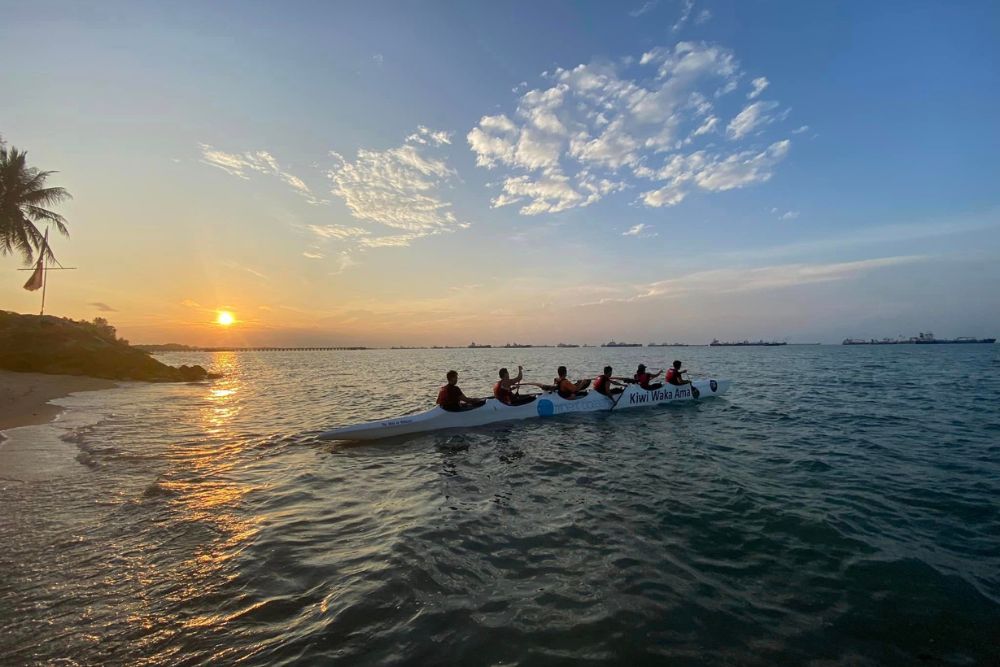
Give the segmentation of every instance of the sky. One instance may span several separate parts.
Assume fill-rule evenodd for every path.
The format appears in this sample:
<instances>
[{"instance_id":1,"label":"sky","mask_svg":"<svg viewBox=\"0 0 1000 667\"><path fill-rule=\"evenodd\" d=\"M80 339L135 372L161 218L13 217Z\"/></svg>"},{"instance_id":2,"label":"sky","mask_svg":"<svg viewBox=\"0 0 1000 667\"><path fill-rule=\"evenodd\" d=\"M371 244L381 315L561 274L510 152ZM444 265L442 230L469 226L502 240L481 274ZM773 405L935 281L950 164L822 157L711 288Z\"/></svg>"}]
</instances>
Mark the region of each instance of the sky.
<instances>
[{"instance_id":1,"label":"sky","mask_svg":"<svg viewBox=\"0 0 1000 667\"><path fill-rule=\"evenodd\" d=\"M53 250L69 271L50 273L46 311L78 319L106 318L131 342L212 345L442 345L626 341L706 343L714 338L838 342L845 337L1000 335L1000 5L995 2L762 2L691 0L599 2L14 2L0 0L0 136L74 196L56 209L67 218L71 238L53 238ZM0 309L36 313L40 295L25 291L21 258L0 256ZM220 309L235 314L233 327L213 323Z\"/></svg>"}]
</instances>

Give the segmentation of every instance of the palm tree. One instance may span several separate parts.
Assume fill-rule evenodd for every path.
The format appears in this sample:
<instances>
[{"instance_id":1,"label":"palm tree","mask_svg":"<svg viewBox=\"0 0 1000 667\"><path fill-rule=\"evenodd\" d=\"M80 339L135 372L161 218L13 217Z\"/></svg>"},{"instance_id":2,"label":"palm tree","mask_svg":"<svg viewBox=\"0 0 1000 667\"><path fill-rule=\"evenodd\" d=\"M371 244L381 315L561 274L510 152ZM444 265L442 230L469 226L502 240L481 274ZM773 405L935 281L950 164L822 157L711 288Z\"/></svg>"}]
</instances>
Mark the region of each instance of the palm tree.
<instances>
[{"instance_id":1,"label":"palm tree","mask_svg":"<svg viewBox=\"0 0 1000 667\"><path fill-rule=\"evenodd\" d=\"M55 172L37 170L26 165L26 151L19 151L13 147L8 148L0 137L0 255L20 253L27 265L34 261L34 252L39 252L52 262L56 259L37 224L50 223L63 235L68 236L65 218L44 207L53 205L71 197L65 189L60 187L45 187L46 179Z\"/></svg>"}]
</instances>

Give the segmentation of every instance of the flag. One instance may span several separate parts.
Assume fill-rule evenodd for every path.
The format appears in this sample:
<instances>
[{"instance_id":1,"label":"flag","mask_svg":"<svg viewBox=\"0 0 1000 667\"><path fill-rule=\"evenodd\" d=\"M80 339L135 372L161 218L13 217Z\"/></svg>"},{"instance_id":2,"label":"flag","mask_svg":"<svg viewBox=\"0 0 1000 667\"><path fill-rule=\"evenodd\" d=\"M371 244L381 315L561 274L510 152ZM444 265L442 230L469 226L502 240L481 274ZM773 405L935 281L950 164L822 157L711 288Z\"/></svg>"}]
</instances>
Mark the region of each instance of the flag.
<instances>
[{"instance_id":1,"label":"flag","mask_svg":"<svg viewBox=\"0 0 1000 667\"><path fill-rule=\"evenodd\" d=\"M46 228L42 249L39 251L39 255L36 267L29 279L23 286L27 291L34 291L44 287L44 254L48 247L47 240L48 232L48 228ZM44 303L44 295L43 300Z\"/></svg>"},{"instance_id":2,"label":"flag","mask_svg":"<svg viewBox=\"0 0 1000 667\"><path fill-rule=\"evenodd\" d=\"M39 289L43 286L44 278L43 258L39 257L36 267L27 282L23 286L25 290L34 291Z\"/></svg>"}]
</instances>

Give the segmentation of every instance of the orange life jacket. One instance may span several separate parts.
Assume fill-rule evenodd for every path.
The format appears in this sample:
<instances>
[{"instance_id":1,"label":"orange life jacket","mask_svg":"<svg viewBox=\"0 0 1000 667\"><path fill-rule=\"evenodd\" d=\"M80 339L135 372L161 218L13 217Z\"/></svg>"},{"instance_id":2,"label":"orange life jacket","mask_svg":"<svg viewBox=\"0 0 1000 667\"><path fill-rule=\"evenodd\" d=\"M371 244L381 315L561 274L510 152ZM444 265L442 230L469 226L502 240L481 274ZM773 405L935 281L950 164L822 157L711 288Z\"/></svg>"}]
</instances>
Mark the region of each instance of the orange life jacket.
<instances>
[{"instance_id":1,"label":"orange life jacket","mask_svg":"<svg viewBox=\"0 0 1000 667\"><path fill-rule=\"evenodd\" d=\"M495 397L500 401L508 405L513 404L513 392L508 388L504 388L502 385L502 381L498 381L494 386L493 391Z\"/></svg>"}]
</instances>

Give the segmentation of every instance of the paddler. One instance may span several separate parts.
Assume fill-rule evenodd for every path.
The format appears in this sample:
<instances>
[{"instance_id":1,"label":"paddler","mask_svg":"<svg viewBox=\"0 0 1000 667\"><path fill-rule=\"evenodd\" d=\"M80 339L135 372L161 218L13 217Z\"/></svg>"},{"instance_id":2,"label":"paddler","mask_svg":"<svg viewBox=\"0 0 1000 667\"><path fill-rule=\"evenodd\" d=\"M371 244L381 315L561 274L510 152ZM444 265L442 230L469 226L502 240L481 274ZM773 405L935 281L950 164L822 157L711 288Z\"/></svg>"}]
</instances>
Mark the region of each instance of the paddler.
<instances>
[{"instance_id":1,"label":"paddler","mask_svg":"<svg viewBox=\"0 0 1000 667\"><path fill-rule=\"evenodd\" d=\"M612 377L613 368L610 366L605 366L602 374L596 377L593 381L592 385L594 390L606 396L610 396L620 394L623 390L622 385L626 378Z\"/></svg>"},{"instance_id":2,"label":"paddler","mask_svg":"<svg viewBox=\"0 0 1000 667\"><path fill-rule=\"evenodd\" d=\"M699 392L689 379L685 379L681 376L687 373L687 370L681 370L682 362L678 360L674 360L671 368L667 372L665 379L667 383L677 386L691 385L692 395L697 399L699 395Z\"/></svg>"},{"instance_id":3,"label":"paddler","mask_svg":"<svg viewBox=\"0 0 1000 667\"><path fill-rule=\"evenodd\" d=\"M633 381L638 384L643 390L652 390L662 388L663 384L662 383L650 384L653 379L660 375L663 371L661 370L654 374L648 373L645 364L639 364L636 372L633 377Z\"/></svg>"},{"instance_id":4,"label":"paddler","mask_svg":"<svg viewBox=\"0 0 1000 667\"><path fill-rule=\"evenodd\" d=\"M557 376L554 380L555 389L562 398L570 400L577 398L577 392L584 390L591 381L585 379L575 383L567 378L567 370L565 366L559 366L557 370Z\"/></svg>"},{"instance_id":5,"label":"paddler","mask_svg":"<svg viewBox=\"0 0 1000 667\"><path fill-rule=\"evenodd\" d=\"M455 370L449 370L446 375L447 384L441 387L437 399L437 404L447 411L460 411L481 406L486 402L482 399L471 399L465 396L461 389L457 386L458 374Z\"/></svg>"},{"instance_id":6,"label":"paddler","mask_svg":"<svg viewBox=\"0 0 1000 667\"><path fill-rule=\"evenodd\" d=\"M517 397L514 394L514 388L523 380L523 369L519 364L518 369L518 374L515 379L511 379L507 368L502 368L498 371L500 380L495 384L493 390L495 398L499 401L507 405L514 405L518 403Z\"/></svg>"}]
</instances>

